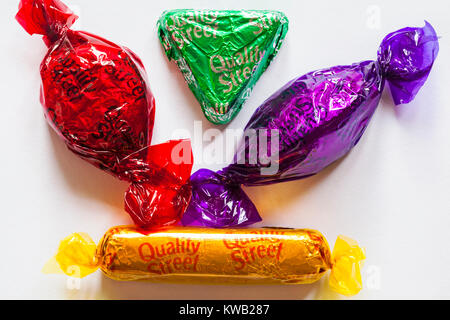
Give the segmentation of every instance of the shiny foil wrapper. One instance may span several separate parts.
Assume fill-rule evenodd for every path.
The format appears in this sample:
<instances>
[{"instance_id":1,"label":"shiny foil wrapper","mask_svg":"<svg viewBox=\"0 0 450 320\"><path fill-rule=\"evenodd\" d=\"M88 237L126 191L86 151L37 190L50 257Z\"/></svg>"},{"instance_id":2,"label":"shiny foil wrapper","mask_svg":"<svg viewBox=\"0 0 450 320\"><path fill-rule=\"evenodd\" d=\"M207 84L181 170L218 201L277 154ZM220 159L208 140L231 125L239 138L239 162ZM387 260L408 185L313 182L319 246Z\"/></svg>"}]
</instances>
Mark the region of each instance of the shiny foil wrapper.
<instances>
[{"instance_id":1,"label":"shiny foil wrapper","mask_svg":"<svg viewBox=\"0 0 450 320\"><path fill-rule=\"evenodd\" d=\"M277 54L288 31L288 20L284 14L278 11L260 10L204 10L181 9L164 12L158 22L158 31L160 39L168 59L176 62L190 88L199 102L203 112L208 120L215 124L225 124L231 121L238 113L256 83Z\"/></svg>"},{"instance_id":2,"label":"shiny foil wrapper","mask_svg":"<svg viewBox=\"0 0 450 320\"><path fill-rule=\"evenodd\" d=\"M286 229L227 229L176 228L152 233L146 233L134 227L120 227L109 230L100 243L97 252L101 270L109 277L116 280L161 280L165 278L173 278L173 280L193 280L202 278L236 282L291 283L310 283L318 280L331 266L331 253L326 240L318 231Z\"/></svg>"},{"instance_id":3,"label":"shiny foil wrapper","mask_svg":"<svg viewBox=\"0 0 450 320\"><path fill-rule=\"evenodd\" d=\"M438 38L432 26L427 22L424 28L404 28L386 36L379 48L377 60L333 67L312 72L294 79L276 92L261 105L252 116L245 129L246 136L238 146L233 163L217 173L202 168L191 177L192 199L182 221L184 225L215 227L224 227L247 226L262 220L257 210L240 186L257 186L302 179L316 174L344 156L359 142L379 104L384 87L388 83L395 104L402 104L411 102L427 79L430 73L439 50Z\"/></svg>"},{"instance_id":4,"label":"shiny foil wrapper","mask_svg":"<svg viewBox=\"0 0 450 320\"><path fill-rule=\"evenodd\" d=\"M135 226L123 226L110 229L104 236L98 245L85 233L75 233L62 240L57 253L44 268L45 273L64 273L73 277L84 278L100 268L108 278L123 281L142 281L188 283L231 284L304 284L318 281L327 271L331 270L329 280L331 288L342 294L351 295L358 293L362 289L361 264L365 257L365 251L353 240L343 236L338 237L332 253L324 236L317 231L305 229L301 230L280 228L238 229L175 228L152 231L139 228Z\"/></svg>"},{"instance_id":5,"label":"shiny foil wrapper","mask_svg":"<svg viewBox=\"0 0 450 320\"><path fill-rule=\"evenodd\" d=\"M155 115L155 99L149 87L145 70L142 62L137 55L127 48L89 33L69 29L78 17L65 5L60 0L21 0L19 10L16 18L28 33L42 35L49 50L41 65L40 72L42 80L41 91L41 101L47 121L71 151L88 162L120 179L132 183L125 197L125 207L135 223L141 226L165 226L175 224L179 221L190 199L190 191L185 184L189 178L192 166L192 155L189 141L173 141L156 146L151 146L151 142ZM181 144L186 144L188 162L178 166L173 163L172 153Z\"/></svg>"}]
</instances>

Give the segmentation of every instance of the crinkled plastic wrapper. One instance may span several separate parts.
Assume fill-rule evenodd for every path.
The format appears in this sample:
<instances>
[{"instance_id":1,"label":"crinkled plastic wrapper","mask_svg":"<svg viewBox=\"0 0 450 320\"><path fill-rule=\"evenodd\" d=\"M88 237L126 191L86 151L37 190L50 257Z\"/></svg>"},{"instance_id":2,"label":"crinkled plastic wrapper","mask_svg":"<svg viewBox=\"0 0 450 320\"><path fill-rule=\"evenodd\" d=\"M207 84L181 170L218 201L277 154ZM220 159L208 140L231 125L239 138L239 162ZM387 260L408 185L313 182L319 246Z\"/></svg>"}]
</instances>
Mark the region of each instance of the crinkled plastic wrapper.
<instances>
[{"instance_id":1,"label":"crinkled plastic wrapper","mask_svg":"<svg viewBox=\"0 0 450 320\"><path fill-rule=\"evenodd\" d=\"M277 54L288 31L288 18L282 13L277 11L261 10L200 10L184 9L164 12L158 22L159 36L168 58L175 61L183 74L190 88L199 102L203 112L208 120L215 124L225 124L231 121L239 112L254 86Z\"/></svg>"},{"instance_id":2,"label":"crinkled plastic wrapper","mask_svg":"<svg viewBox=\"0 0 450 320\"><path fill-rule=\"evenodd\" d=\"M29 34L42 34L49 50L41 65L40 71L42 79L41 100L47 120L71 151L90 163L122 180L129 181L131 185L126 195L125 206L136 224L143 226L163 226L177 223L185 209L190 197L189 187L186 183L190 176L192 165L192 155L189 141L173 141L157 146L150 147L155 115L155 100L149 88L144 67L141 61L131 50L89 33L69 29L78 17L68 7L58 0L22 0L16 18ZM188 160L181 163L174 163L173 153ZM185 155L179 150L185 150Z\"/></svg>"},{"instance_id":3,"label":"crinkled plastic wrapper","mask_svg":"<svg viewBox=\"0 0 450 320\"><path fill-rule=\"evenodd\" d=\"M115 280L129 281L140 280L155 281L188 282L228 283L303 284L316 282L330 269L330 286L340 294L351 295L358 293L362 287L360 268L366 254L354 240L340 236L332 253L326 240L318 231L275 228L249 229L227 229L178 228L156 231L148 231L134 227L117 227L108 231L97 246L88 235L76 233L63 240L55 257L42 270L47 273L56 273L63 272L70 276L84 277L100 268L106 276Z\"/></svg>"},{"instance_id":4,"label":"crinkled plastic wrapper","mask_svg":"<svg viewBox=\"0 0 450 320\"><path fill-rule=\"evenodd\" d=\"M241 185L252 186L264 185L306 178L316 174L348 153L359 141L366 129L380 101L384 86L388 83L395 104L402 104L411 102L427 79L439 51L438 37L431 24L427 23L424 28L404 28L388 35L381 44L376 61L367 61L345 66L339 66L312 72L291 81L274 94L259 107L251 118L245 129L246 137L239 146L233 164L218 172L203 169L195 173L191 178L193 193L191 202L183 218L184 225L216 227L243 226L252 224L261 220L256 208L241 188Z\"/></svg>"}]
</instances>

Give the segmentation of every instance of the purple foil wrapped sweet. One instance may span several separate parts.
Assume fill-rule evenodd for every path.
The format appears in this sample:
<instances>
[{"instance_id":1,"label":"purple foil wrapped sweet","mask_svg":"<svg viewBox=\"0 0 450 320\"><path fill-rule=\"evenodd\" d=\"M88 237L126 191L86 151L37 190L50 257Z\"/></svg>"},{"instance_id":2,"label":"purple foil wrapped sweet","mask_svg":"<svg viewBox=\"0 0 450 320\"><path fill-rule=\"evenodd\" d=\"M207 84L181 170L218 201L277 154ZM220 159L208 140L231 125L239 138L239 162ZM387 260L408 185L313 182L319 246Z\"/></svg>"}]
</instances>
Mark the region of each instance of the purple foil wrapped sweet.
<instances>
[{"instance_id":1,"label":"purple foil wrapped sweet","mask_svg":"<svg viewBox=\"0 0 450 320\"><path fill-rule=\"evenodd\" d=\"M377 107L386 81L389 85L395 104L402 104L411 102L427 79L438 54L439 48L438 38L432 26L427 22L424 28L405 28L390 34L384 39L379 49L377 61L367 61L347 66L338 66L309 73L290 82L273 95L257 109L245 129L246 135L238 148L233 164L218 172L203 169L192 175L191 180L193 194L191 202L181 222L185 225L216 227L228 227L247 226L262 220L255 206L241 188L242 185L250 186L263 185L301 179L314 175L345 155L358 143ZM265 160L276 156L276 170L271 170L271 164ZM259 146L265 140L266 149ZM261 132L266 136L261 140Z\"/></svg>"}]
</instances>

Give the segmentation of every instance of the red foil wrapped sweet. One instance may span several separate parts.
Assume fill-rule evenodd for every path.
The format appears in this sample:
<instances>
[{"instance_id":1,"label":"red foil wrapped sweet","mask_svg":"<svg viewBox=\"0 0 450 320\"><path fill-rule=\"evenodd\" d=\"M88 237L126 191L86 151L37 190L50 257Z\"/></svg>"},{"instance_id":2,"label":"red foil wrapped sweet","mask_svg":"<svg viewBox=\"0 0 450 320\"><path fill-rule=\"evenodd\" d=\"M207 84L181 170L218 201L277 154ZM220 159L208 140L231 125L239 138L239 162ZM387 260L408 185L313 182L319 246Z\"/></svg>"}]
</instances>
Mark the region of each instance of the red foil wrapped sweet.
<instances>
[{"instance_id":1,"label":"red foil wrapped sweet","mask_svg":"<svg viewBox=\"0 0 450 320\"><path fill-rule=\"evenodd\" d=\"M65 5L58 0L21 0L16 19L29 34L42 34L49 50L40 67L42 80L41 93L41 100L47 120L72 152L99 168L121 179L132 183L126 194L125 208L129 212L135 223L141 226L165 226L177 223L190 199L190 192L186 186L192 167L192 153L189 141L173 141L157 146L150 147L155 117L155 100L147 83L146 72L140 59L131 50L89 33L69 29L78 17ZM188 160L179 164L178 158ZM173 156L178 149L177 158ZM188 154L180 155L180 151Z\"/></svg>"}]
</instances>

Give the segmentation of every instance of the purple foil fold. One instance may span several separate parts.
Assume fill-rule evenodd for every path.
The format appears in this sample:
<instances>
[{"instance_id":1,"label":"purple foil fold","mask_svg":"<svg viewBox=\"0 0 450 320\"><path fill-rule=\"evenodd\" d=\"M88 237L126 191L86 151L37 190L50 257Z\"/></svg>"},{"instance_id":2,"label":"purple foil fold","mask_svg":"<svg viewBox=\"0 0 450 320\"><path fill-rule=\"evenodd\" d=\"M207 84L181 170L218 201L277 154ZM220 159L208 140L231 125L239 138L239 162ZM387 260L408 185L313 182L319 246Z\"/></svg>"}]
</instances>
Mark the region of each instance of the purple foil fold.
<instances>
[{"instance_id":1,"label":"purple foil fold","mask_svg":"<svg viewBox=\"0 0 450 320\"><path fill-rule=\"evenodd\" d=\"M191 175L192 197L188 210L192 214L185 214L182 223L191 226L217 227L230 226L239 226L244 227L253 224L262 220L255 206L245 193L240 186L231 182L227 182L225 177L218 173L206 169L202 169Z\"/></svg>"},{"instance_id":2,"label":"purple foil fold","mask_svg":"<svg viewBox=\"0 0 450 320\"><path fill-rule=\"evenodd\" d=\"M182 220L183 225L205 226L218 228L247 226L262 220L256 208L241 188L242 185L250 186L263 185L301 179L314 175L345 155L358 143L363 134L379 103L386 80L390 88L395 104L410 103L427 80L439 50L438 36L432 26L427 21L424 28L405 28L389 34L383 41L378 52L378 61L368 61L346 66L339 66L312 72L291 81L265 101L255 112L246 127L246 131L266 132L269 152L271 136L274 132L279 136L277 171L269 174L261 170L270 166L262 161L252 161L252 156L263 160L265 157L250 139L243 139L237 150L233 164L216 173L209 170L202 169L191 177L193 192L192 200Z\"/></svg>"}]
</instances>

